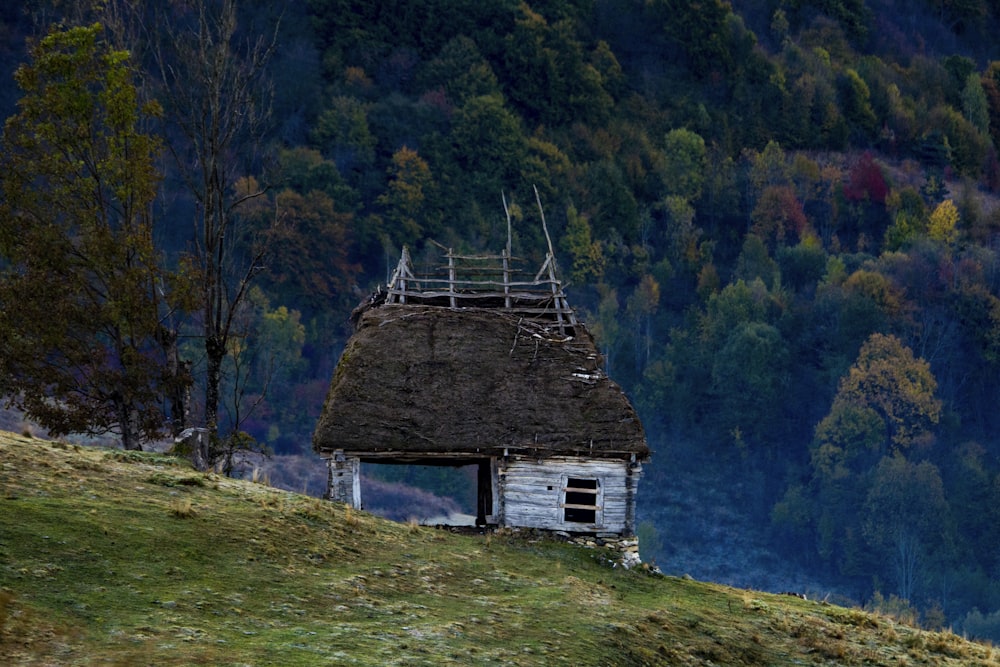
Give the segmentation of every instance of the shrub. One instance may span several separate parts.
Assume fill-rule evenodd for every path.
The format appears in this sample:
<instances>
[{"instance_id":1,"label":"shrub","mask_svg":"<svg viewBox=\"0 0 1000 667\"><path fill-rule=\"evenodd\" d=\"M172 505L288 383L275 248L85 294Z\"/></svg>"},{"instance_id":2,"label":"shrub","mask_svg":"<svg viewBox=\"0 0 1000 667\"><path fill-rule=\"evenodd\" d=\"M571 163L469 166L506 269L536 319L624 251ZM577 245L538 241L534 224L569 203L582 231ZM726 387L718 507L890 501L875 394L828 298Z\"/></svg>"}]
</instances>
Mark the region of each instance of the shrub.
<instances>
[{"instance_id":1,"label":"shrub","mask_svg":"<svg viewBox=\"0 0 1000 667\"><path fill-rule=\"evenodd\" d=\"M1000 611L995 611L984 615L977 609L972 609L960 623L960 625L965 634L972 638L982 640L989 640L996 643L1000 643Z\"/></svg>"},{"instance_id":2,"label":"shrub","mask_svg":"<svg viewBox=\"0 0 1000 667\"><path fill-rule=\"evenodd\" d=\"M914 627L918 627L918 613L908 600L900 598L893 593L888 599L884 598L880 592L876 591L870 601L865 606L865 610L890 618L900 623Z\"/></svg>"},{"instance_id":3,"label":"shrub","mask_svg":"<svg viewBox=\"0 0 1000 667\"><path fill-rule=\"evenodd\" d=\"M171 505L171 514L178 518L193 518L197 513L192 504L191 499L177 499Z\"/></svg>"}]
</instances>

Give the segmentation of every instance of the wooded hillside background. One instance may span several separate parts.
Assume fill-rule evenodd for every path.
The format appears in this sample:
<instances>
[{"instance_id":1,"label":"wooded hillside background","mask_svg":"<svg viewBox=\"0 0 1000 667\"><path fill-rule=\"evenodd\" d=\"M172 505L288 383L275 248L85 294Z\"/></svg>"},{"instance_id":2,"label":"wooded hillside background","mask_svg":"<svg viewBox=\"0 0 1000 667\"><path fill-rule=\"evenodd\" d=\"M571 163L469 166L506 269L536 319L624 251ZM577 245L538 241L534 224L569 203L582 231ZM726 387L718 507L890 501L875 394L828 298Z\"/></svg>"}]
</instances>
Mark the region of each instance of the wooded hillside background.
<instances>
[{"instance_id":1,"label":"wooded hillside background","mask_svg":"<svg viewBox=\"0 0 1000 667\"><path fill-rule=\"evenodd\" d=\"M349 310L388 277L405 243L418 264L433 255L429 239L468 253L504 247L507 232L501 193L512 203L515 255L538 267L546 249L532 188L537 186L571 301L598 339L611 375L634 399L655 452L640 493L647 552L666 569L695 531L670 509L680 493L728 508L779 556L774 567L863 601L916 611L927 624L958 624L971 634L1000 639L1000 199L1000 42L1000 3L990 0L762 0L678 2L674 0L385 0L310 0L292 3L241 2L233 44L275 39L259 90L272 92L260 140L238 156L233 188L256 194L234 210L236 256L250 261L265 249L225 356L220 430L244 434L282 454L309 454L311 434L348 328ZM2 6L0 109L7 118L23 95L11 75L50 26L109 22L108 4L50 0ZM153 239L167 266L175 271L196 242L190 222L201 205L183 186L181 170L163 156L159 193L151 209ZM130 45L109 28L101 38L132 53L140 88L152 99L153 34L137 30ZM203 321L192 316L179 324L180 352L198 383L206 360ZM148 3L172 13L180 30L203 3ZM733 562L728 578L750 586L744 564ZM704 547L726 553L726 534Z\"/></svg>"}]
</instances>

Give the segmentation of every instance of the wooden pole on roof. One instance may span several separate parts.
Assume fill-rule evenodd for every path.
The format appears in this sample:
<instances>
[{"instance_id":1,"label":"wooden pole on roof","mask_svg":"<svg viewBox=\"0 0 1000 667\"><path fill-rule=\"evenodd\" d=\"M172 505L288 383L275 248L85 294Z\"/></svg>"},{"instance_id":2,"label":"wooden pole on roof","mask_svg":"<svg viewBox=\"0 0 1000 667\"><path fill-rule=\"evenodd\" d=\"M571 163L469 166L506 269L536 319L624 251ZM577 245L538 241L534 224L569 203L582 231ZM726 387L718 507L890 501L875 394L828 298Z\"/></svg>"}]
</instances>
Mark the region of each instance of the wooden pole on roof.
<instances>
[{"instance_id":1,"label":"wooden pole on roof","mask_svg":"<svg viewBox=\"0 0 1000 667\"><path fill-rule=\"evenodd\" d=\"M549 254L553 258L553 262L555 258L552 242L548 232L545 218L537 186L533 186L535 195L541 218L544 233L547 241Z\"/></svg>"},{"instance_id":2,"label":"wooden pole on roof","mask_svg":"<svg viewBox=\"0 0 1000 667\"><path fill-rule=\"evenodd\" d=\"M507 244L502 254L504 291L505 299L505 309L511 309L510 286L510 273L509 262L512 250L511 235L511 216L504 193L502 191L502 199L506 217L507 225Z\"/></svg>"},{"instance_id":3,"label":"wooden pole on roof","mask_svg":"<svg viewBox=\"0 0 1000 667\"><path fill-rule=\"evenodd\" d=\"M512 232L511 218L511 214L506 199L505 194L502 190L502 198L507 224L507 242L506 249L508 258L511 256L512 248L511 236Z\"/></svg>"},{"instance_id":4,"label":"wooden pole on roof","mask_svg":"<svg viewBox=\"0 0 1000 667\"><path fill-rule=\"evenodd\" d=\"M448 260L449 282L448 281L449 299L450 307L455 308L457 304L456 297L456 275L455 260L452 248L449 248L447 254Z\"/></svg>"},{"instance_id":5,"label":"wooden pole on roof","mask_svg":"<svg viewBox=\"0 0 1000 667\"><path fill-rule=\"evenodd\" d=\"M402 254L400 260L398 263L387 283L387 303L394 303L397 299L397 295L394 293L399 290L399 281L401 277L402 263ZM406 248L404 244L403 249L404 254Z\"/></svg>"},{"instance_id":6,"label":"wooden pole on roof","mask_svg":"<svg viewBox=\"0 0 1000 667\"><path fill-rule=\"evenodd\" d=\"M400 303L405 304L406 302L407 290L408 283L407 285L406 275L410 274L409 263L409 254L408 249L404 244L402 251L398 271L400 275L400 285L399 285L401 292L400 299Z\"/></svg>"},{"instance_id":7,"label":"wooden pole on roof","mask_svg":"<svg viewBox=\"0 0 1000 667\"><path fill-rule=\"evenodd\" d=\"M548 263L549 280L556 314L560 332L564 334L565 332L564 312L563 301L561 297L561 289L558 285L558 281L555 272L555 261Z\"/></svg>"},{"instance_id":8,"label":"wooden pole on roof","mask_svg":"<svg viewBox=\"0 0 1000 667\"><path fill-rule=\"evenodd\" d=\"M556 261L552 242L548 232L543 209L538 191L537 186L533 186L535 195L541 218L543 229L548 245L548 254L547 261L550 285L560 333L565 333L564 310L563 300L561 297L561 288L558 283L556 275Z\"/></svg>"}]
</instances>

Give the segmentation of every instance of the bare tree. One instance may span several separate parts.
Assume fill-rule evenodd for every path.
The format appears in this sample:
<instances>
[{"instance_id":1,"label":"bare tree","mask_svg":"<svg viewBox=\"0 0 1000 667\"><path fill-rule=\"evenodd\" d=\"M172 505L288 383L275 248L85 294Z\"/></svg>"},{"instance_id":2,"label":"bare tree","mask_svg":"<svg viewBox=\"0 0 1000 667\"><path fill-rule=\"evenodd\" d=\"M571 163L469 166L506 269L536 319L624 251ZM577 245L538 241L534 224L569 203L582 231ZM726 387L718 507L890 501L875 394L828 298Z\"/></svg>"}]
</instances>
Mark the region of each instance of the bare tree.
<instances>
[{"instance_id":1,"label":"bare tree","mask_svg":"<svg viewBox=\"0 0 1000 667\"><path fill-rule=\"evenodd\" d=\"M258 288L253 288L247 298L242 301L230 335L237 341L227 359L228 395L220 400L228 414L231 431L225 436L218 439L215 455L220 462L223 474L233 476L240 459L250 452L270 456L267 447L259 443L243 429L244 424L254 413L263 401L274 373L275 355L273 348L260 344L260 321L262 313L267 308L266 299ZM252 376L256 370L260 375L255 392L248 393Z\"/></svg>"},{"instance_id":2,"label":"bare tree","mask_svg":"<svg viewBox=\"0 0 1000 667\"><path fill-rule=\"evenodd\" d=\"M244 202L262 195L266 188L258 185L256 179L242 178L259 157L265 125L269 117L271 92L264 70L275 49L278 27L266 36L239 37L236 0L200 0L192 5L168 7L173 16L159 15L151 56L160 82L167 123L167 142L179 175L196 204L191 260L200 278L199 308L205 353L204 423L211 435L202 448L210 451L220 439L218 418L223 362L229 351L240 304L246 298L251 283L263 267L263 245L246 242L237 208ZM201 451L203 461L212 462L217 452Z\"/></svg>"},{"instance_id":3,"label":"bare tree","mask_svg":"<svg viewBox=\"0 0 1000 667\"><path fill-rule=\"evenodd\" d=\"M892 558L892 564L896 577L899 597L905 600L913 601L916 588L921 570L921 545L919 539L908 528L901 528L895 536L895 548Z\"/></svg>"}]
</instances>

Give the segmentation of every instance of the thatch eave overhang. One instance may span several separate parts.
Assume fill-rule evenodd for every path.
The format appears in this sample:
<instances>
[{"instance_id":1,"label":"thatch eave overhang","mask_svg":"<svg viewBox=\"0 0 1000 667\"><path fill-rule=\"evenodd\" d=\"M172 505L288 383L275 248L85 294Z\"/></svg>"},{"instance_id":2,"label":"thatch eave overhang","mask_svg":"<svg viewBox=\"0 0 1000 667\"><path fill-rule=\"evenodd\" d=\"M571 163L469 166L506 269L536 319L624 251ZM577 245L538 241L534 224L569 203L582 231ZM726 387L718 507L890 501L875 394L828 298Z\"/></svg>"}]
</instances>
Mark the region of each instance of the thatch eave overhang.
<instances>
[{"instance_id":1,"label":"thatch eave overhang","mask_svg":"<svg viewBox=\"0 0 1000 667\"><path fill-rule=\"evenodd\" d=\"M534 447L522 448L485 448L474 451L468 450L447 452L380 449L342 450L321 450L327 453L338 451L348 458L356 458L365 463L394 464L413 464L437 466L464 466L490 458L519 458L543 461L560 458L619 460L626 462L644 463L648 461L648 455L641 455L631 451L604 450L597 457L592 450L582 449L567 449L555 453L548 448Z\"/></svg>"}]
</instances>

